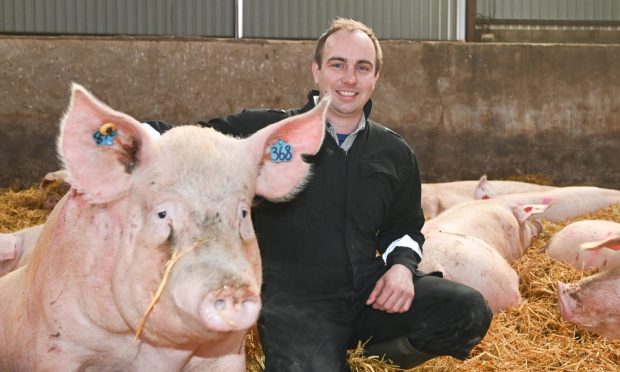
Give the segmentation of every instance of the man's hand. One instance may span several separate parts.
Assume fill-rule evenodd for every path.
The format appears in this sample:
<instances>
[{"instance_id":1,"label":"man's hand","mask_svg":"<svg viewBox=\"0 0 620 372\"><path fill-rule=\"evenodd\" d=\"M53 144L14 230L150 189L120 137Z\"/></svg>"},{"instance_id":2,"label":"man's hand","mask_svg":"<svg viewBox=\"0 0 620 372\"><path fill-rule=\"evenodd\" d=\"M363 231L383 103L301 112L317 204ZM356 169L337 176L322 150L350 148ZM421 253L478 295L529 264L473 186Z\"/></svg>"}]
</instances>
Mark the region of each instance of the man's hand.
<instances>
[{"instance_id":1,"label":"man's hand","mask_svg":"<svg viewBox=\"0 0 620 372\"><path fill-rule=\"evenodd\" d=\"M366 302L367 305L371 305L374 309L384 311L390 313L402 313L409 310L415 294L411 271L403 265L399 264L395 264L378 280L374 288Z\"/></svg>"}]
</instances>

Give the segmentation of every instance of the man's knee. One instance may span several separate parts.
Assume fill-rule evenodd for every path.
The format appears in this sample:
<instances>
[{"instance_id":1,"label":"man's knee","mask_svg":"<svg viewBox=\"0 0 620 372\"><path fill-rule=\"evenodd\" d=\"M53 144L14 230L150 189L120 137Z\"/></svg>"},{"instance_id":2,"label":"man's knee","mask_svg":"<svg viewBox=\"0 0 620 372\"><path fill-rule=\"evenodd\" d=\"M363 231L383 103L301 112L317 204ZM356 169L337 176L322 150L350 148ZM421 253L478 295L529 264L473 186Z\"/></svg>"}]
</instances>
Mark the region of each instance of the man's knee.
<instances>
[{"instance_id":1,"label":"man's knee","mask_svg":"<svg viewBox=\"0 0 620 372\"><path fill-rule=\"evenodd\" d=\"M461 360L466 359L473 348L482 341L490 326L493 315L486 300L481 293L474 289L463 286L456 300L455 306L452 309L453 313L451 317L459 319L458 323L458 332L455 332L454 349L448 354Z\"/></svg>"},{"instance_id":2,"label":"man's knee","mask_svg":"<svg viewBox=\"0 0 620 372\"><path fill-rule=\"evenodd\" d=\"M488 305L487 301L479 291L470 288L462 294L460 300L461 302L459 306L464 315L469 314L471 334L477 334L481 339L486 334L491 323L493 315L491 310Z\"/></svg>"},{"instance_id":3,"label":"man's knee","mask_svg":"<svg viewBox=\"0 0 620 372\"><path fill-rule=\"evenodd\" d=\"M442 297L445 302L441 302L430 315L429 321L421 331L409 335L412 345L418 350L433 355L449 355L459 359L467 358L473 347L480 343L490 327L492 317L492 313L486 301L480 292L470 287L456 283L444 283ZM411 321L416 322L415 316Z\"/></svg>"}]
</instances>

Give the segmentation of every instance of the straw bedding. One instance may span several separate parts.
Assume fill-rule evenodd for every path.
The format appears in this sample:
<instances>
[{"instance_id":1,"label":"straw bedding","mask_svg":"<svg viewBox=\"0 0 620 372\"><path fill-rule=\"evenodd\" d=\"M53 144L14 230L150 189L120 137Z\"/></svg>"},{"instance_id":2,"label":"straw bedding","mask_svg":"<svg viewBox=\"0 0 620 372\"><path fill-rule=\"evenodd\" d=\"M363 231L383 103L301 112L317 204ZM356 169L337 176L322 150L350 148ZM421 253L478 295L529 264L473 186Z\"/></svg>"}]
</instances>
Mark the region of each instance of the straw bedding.
<instances>
[{"instance_id":1,"label":"straw bedding","mask_svg":"<svg viewBox=\"0 0 620 372\"><path fill-rule=\"evenodd\" d=\"M463 362L447 357L436 358L417 368L418 371L620 371L620 340L611 340L581 329L562 320L559 313L555 291L557 281L574 282L591 273L578 271L546 256L544 248L550 237L570 222L583 219L605 219L620 222L620 206L613 206L594 213L557 224L543 221L544 231L533 243L526 255L513 264L519 274L521 291L524 301L519 307L510 309L495 315L491 328L482 343L474 349L471 358ZM46 208L49 200L57 198L64 190L53 184L45 189L35 187L18 191L0 188L0 232L9 232L44 222L50 210ZM397 371L398 369L375 358L365 358L361 356L361 348L351 351L349 362L353 371ZM247 338L247 366L249 371L256 372L262 370L263 357L256 333L252 331Z\"/></svg>"}]
</instances>

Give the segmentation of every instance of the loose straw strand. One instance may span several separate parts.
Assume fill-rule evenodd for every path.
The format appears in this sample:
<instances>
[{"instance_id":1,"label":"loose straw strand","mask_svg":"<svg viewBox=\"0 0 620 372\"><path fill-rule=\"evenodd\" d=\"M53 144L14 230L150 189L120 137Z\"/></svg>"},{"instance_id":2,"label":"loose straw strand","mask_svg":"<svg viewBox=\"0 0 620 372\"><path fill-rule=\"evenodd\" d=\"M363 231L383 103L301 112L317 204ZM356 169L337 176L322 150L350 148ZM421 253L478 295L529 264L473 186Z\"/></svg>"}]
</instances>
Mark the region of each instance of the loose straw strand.
<instances>
[{"instance_id":1,"label":"loose straw strand","mask_svg":"<svg viewBox=\"0 0 620 372\"><path fill-rule=\"evenodd\" d=\"M206 240L199 240L189 249L182 253L177 249L175 248L170 258L166 264L164 274L157 290L145 312L143 315L137 328L134 340L137 341L144 328L147 319L150 314L153 310L156 304L159 300L168 281L172 269L178 260L186 254L190 252L200 244Z\"/></svg>"}]
</instances>

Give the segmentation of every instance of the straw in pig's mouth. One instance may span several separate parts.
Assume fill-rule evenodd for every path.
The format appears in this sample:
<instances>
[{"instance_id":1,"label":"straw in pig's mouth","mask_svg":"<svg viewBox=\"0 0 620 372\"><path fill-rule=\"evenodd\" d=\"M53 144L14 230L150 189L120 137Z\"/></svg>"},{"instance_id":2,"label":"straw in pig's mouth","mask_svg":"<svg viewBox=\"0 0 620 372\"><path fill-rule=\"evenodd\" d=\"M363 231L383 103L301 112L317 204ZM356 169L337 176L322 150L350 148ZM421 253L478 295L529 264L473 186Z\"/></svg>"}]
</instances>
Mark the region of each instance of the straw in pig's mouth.
<instances>
[{"instance_id":1,"label":"straw in pig's mouth","mask_svg":"<svg viewBox=\"0 0 620 372\"><path fill-rule=\"evenodd\" d=\"M165 270L158 288L149 305L143 315L136 330L135 339L136 341L138 339L144 328L147 319L161 296L166 285L173 267L181 257L190 252L199 245L207 241L207 239L200 239L194 243L191 247L183 252L175 248L165 266ZM234 324L231 320L222 315L223 319Z\"/></svg>"}]
</instances>

